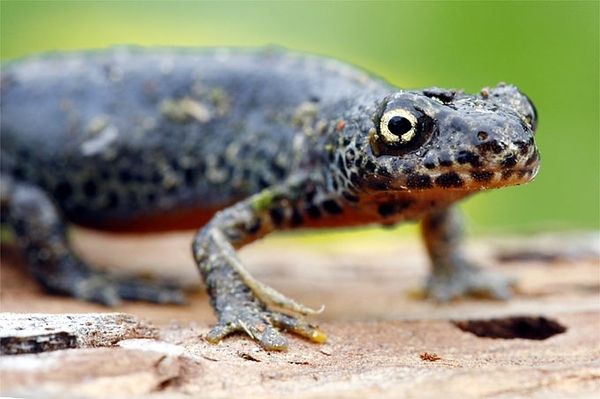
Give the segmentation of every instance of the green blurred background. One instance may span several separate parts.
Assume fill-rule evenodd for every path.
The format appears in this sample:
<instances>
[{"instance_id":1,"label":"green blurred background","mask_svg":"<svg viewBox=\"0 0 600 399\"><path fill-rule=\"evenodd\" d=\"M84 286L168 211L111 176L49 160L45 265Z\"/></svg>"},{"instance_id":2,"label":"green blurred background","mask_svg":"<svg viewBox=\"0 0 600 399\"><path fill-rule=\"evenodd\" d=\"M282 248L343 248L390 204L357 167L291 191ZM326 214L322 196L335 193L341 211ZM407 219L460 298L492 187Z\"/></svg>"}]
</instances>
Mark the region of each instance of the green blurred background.
<instances>
[{"instance_id":1,"label":"green blurred background","mask_svg":"<svg viewBox=\"0 0 600 399\"><path fill-rule=\"evenodd\" d=\"M116 44L205 46L209 45L256 46L274 44L342 59L365 68L404 88L436 86L458 88L471 92L503 81L515 84L535 102L540 116L537 140L542 156L542 167L536 180L530 185L486 192L467 201L464 207L475 230L489 232L508 231L531 232L545 230L600 228L599 35L599 2L247 2L123 2L60 2L44 1L34 2L1 0L1 59L6 60L36 52L104 47Z\"/></svg>"}]
</instances>

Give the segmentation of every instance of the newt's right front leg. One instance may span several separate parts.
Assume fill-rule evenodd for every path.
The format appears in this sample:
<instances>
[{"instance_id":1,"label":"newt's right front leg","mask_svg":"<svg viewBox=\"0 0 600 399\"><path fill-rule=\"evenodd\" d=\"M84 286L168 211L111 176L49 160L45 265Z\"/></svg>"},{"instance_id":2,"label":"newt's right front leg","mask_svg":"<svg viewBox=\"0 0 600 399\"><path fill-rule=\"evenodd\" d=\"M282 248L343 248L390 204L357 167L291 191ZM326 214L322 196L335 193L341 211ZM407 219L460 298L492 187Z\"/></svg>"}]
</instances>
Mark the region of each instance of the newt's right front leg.
<instances>
[{"instance_id":1,"label":"newt's right front leg","mask_svg":"<svg viewBox=\"0 0 600 399\"><path fill-rule=\"evenodd\" d=\"M321 330L302 319L269 309L269 304L302 315L314 314L320 312L305 307L253 278L243 266L236 254L235 249L259 238L276 228L274 218L278 224L285 223L292 210L290 202L269 190L265 190L257 195L217 213L211 221L198 232L193 244L194 256L204 279L211 302L218 318L218 323L206 336L207 341L215 343L233 332L244 331L268 350L285 350L288 344L287 339L280 334L278 329L295 333L316 342L325 342L326 336ZM270 210L274 206L284 211L275 218Z\"/></svg>"}]
</instances>

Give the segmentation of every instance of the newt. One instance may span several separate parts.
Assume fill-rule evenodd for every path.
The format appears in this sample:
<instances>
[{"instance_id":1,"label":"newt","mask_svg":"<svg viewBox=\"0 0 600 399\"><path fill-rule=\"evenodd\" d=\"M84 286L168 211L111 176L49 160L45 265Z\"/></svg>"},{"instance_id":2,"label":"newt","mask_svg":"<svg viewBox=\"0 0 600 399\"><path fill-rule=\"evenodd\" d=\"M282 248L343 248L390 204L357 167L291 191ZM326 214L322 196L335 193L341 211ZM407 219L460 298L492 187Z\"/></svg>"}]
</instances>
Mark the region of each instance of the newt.
<instances>
[{"instance_id":1,"label":"newt","mask_svg":"<svg viewBox=\"0 0 600 399\"><path fill-rule=\"evenodd\" d=\"M132 232L196 228L192 252L219 321L205 338L213 343L236 331L244 331L268 350L284 350L289 343L280 331L293 332L319 343L327 335L302 317L319 311L307 308L253 278L236 256L236 250L274 231L301 228L329 228L422 221L422 232L432 267L426 289L430 297L441 301L464 295L484 293L501 299L510 295L510 283L478 268L464 256L460 219L454 204L479 191L527 183L535 177L541 161L534 140L538 116L532 102L514 86L502 83L472 95L457 90L434 87L418 90L402 90L347 63L318 56L273 49L182 49L119 47L110 49L31 56L3 64L1 75L1 222L13 230L31 273L48 291L111 305L127 300L180 303L184 298L179 288L129 277L116 277L88 266L72 251L67 234L71 223L109 231Z\"/></svg>"}]
</instances>

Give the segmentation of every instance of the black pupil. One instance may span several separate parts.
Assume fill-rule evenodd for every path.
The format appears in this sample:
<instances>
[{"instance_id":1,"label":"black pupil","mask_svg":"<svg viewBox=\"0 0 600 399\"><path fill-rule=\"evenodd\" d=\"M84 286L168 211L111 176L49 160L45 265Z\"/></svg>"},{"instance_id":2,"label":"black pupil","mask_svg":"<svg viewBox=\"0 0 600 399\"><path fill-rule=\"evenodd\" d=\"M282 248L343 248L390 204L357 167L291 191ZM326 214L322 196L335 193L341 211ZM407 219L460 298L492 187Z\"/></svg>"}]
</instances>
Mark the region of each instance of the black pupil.
<instances>
[{"instance_id":1,"label":"black pupil","mask_svg":"<svg viewBox=\"0 0 600 399\"><path fill-rule=\"evenodd\" d=\"M401 136L411 130L412 126L408 119L400 116L394 116L389 120L388 124L388 128L391 133L397 136Z\"/></svg>"}]
</instances>

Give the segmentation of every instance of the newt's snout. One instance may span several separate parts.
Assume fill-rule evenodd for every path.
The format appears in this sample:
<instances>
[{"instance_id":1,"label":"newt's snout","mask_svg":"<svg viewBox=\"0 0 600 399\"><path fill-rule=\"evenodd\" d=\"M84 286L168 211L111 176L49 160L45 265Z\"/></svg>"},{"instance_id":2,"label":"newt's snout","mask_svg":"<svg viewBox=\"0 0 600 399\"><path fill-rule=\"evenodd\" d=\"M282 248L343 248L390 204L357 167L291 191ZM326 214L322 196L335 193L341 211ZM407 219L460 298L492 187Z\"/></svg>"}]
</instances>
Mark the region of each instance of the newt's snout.
<instances>
[{"instance_id":1,"label":"newt's snout","mask_svg":"<svg viewBox=\"0 0 600 399\"><path fill-rule=\"evenodd\" d=\"M537 126L537 112L532 102L514 86L501 84L492 89L483 89L480 95L483 102L482 118L475 117L470 126L480 125L476 132L472 129L470 133L471 143L479 160L479 165L475 165L469 173L474 186L479 185L483 188L494 188L528 183L535 177L538 171L540 162L539 153L534 141L534 137Z\"/></svg>"}]
</instances>

